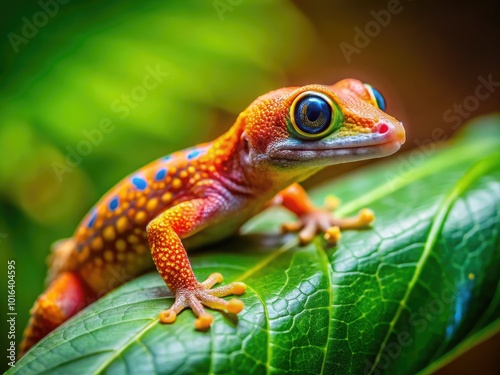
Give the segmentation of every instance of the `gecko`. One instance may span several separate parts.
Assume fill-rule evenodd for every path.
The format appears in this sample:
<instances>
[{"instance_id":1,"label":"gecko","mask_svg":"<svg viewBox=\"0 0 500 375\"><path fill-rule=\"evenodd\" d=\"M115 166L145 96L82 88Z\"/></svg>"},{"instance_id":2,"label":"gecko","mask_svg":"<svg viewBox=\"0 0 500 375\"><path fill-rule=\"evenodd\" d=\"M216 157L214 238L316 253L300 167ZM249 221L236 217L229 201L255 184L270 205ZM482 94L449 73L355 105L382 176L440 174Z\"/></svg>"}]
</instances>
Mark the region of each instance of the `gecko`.
<instances>
[{"instance_id":1,"label":"gecko","mask_svg":"<svg viewBox=\"0 0 500 375\"><path fill-rule=\"evenodd\" d=\"M386 113L384 97L374 87L355 79L344 79L332 85L310 85L282 88L260 96L241 113L228 131L213 141L173 153L154 161L126 177L102 197L82 220L71 238L60 240L54 244L49 262L47 288L34 304L20 349L22 354L50 332L88 305L119 285L155 266L175 298L172 305L158 314L160 323L173 323L182 309L191 308L196 318L194 324L197 330L206 330L212 325L213 317L204 307L238 315L245 306L237 297L227 300L221 297L244 294L246 286L243 282L235 282L216 287L224 279L220 273L214 273L201 282L195 277L186 250L220 240L236 232L248 220L270 205L281 205L296 215L297 221L282 225L283 232L297 232L300 244L306 244L321 233L329 243L334 244L340 239L340 230L367 227L374 219L373 211L364 208L356 216L344 218L334 216L330 207L315 207L299 183L326 166L387 156L397 151L405 141L405 131L402 123Z\"/></svg>"}]
</instances>

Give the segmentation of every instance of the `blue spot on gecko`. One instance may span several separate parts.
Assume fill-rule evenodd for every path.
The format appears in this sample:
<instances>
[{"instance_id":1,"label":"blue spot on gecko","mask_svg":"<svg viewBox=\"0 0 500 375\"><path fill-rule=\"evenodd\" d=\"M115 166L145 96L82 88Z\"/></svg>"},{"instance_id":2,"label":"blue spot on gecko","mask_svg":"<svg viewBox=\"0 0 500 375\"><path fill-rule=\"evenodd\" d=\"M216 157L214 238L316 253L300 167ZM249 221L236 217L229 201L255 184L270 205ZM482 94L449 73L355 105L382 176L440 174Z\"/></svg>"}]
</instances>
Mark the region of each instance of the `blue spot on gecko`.
<instances>
[{"instance_id":1,"label":"blue spot on gecko","mask_svg":"<svg viewBox=\"0 0 500 375\"><path fill-rule=\"evenodd\" d=\"M114 197L109 203L109 209L112 211L116 210L116 208L117 208L119 204L119 200L118 197Z\"/></svg>"},{"instance_id":2,"label":"blue spot on gecko","mask_svg":"<svg viewBox=\"0 0 500 375\"><path fill-rule=\"evenodd\" d=\"M155 176L155 180L158 181L160 181L164 179L166 174L166 168L160 168L162 169L158 170Z\"/></svg>"},{"instance_id":3,"label":"blue spot on gecko","mask_svg":"<svg viewBox=\"0 0 500 375\"><path fill-rule=\"evenodd\" d=\"M201 154L201 151L199 150L195 150L191 152L187 155L188 160L189 159L192 159Z\"/></svg>"},{"instance_id":4,"label":"blue spot on gecko","mask_svg":"<svg viewBox=\"0 0 500 375\"><path fill-rule=\"evenodd\" d=\"M145 179L141 177L134 177L132 180L132 182L136 188L140 190L144 190L147 186L147 183Z\"/></svg>"},{"instance_id":5,"label":"blue spot on gecko","mask_svg":"<svg viewBox=\"0 0 500 375\"><path fill-rule=\"evenodd\" d=\"M171 159L171 155L166 155L168 156L164 156L162 159L165 161L167 161Z\"/></svg>"},{"instance_id":6,"label":"blue spot on gecko","mask_svg":"<svg viewBox=\"0 0 500 375\"><path fill-rule=\"evenodd\" d=\"M88 228L92 228L95 222L97 217L97 213L95 212L93 212L91 217L87 225Z\"/></svg>"}]
</instances>

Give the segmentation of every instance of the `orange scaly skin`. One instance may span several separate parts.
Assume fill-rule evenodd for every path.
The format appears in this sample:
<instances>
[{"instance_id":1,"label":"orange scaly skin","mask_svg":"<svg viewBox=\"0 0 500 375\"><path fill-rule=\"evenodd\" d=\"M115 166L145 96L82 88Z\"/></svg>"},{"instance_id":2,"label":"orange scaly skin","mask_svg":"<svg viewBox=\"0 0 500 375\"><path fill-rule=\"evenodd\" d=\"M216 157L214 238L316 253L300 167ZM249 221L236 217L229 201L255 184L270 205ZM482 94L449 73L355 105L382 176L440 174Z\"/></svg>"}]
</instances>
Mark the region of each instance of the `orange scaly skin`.
<instances>
[{"instance_id":1,"label":"orange scaly skin","mask_svg":"<svg viewBox=\"0 0 500 375\"><path fill-rule=\"evenodd\" d=\"M281 204L299 217L297 223L284 224L283 231L298 231L301 243L308 243L320 231L332 244L339 239L341 228L356 228L366 226L374 219L370 210L363 210L354 218L338 219L325 210L314 207L303 190L297 183L327 165L389 155L398 150L405 137L402 124L382 111L383 101L376 90L356 80L345 79L332 86L312 85L279 89L259 97L240 115L229 131L214 141L160 158L124 179L108 192L83 219L72 237L55 244L49 271L49 288L36 300L21 348L22 354L48 333L82 308L117 286L150 268L153 262L167 285L176 297L174 304L159 315L163 323L172 323L180 311L187 307L191 308L197 317L194 325L199 329L207 329L214 318L204 310L204 306L237 314L243 309L243 303L237 299L227 301L219 297L242 294L246 287L238 282L212 289L213 285L222 281L222 275L215 273L202 283L195 278L185 249L216 241L236 232L243 223L270 204Z\"/></svg>"}]
</instances>

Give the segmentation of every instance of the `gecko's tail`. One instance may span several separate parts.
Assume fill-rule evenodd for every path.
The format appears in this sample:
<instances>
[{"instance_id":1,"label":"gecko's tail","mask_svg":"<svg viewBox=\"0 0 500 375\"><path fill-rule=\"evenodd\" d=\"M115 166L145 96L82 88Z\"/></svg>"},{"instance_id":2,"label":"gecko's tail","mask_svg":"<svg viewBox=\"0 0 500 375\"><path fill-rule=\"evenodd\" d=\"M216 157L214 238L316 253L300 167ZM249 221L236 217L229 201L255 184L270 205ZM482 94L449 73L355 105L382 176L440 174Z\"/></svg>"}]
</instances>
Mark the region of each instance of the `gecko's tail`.
<instances>
[{"instance_id":1,"label":"gecko's tail","mask_svg":"<svg viewBox=\"0 0 500 375\"><path fill-rule=\"evenodd\" d=\"M73 272L62 272L52 281L46 291L38 298L30 311L31 317L24 332L23 339L20 346L20 353L19 357L23 356L30 348L45 336L75 314L93 301L84 282L78 274Z\"/></svg>"}]
</instances>

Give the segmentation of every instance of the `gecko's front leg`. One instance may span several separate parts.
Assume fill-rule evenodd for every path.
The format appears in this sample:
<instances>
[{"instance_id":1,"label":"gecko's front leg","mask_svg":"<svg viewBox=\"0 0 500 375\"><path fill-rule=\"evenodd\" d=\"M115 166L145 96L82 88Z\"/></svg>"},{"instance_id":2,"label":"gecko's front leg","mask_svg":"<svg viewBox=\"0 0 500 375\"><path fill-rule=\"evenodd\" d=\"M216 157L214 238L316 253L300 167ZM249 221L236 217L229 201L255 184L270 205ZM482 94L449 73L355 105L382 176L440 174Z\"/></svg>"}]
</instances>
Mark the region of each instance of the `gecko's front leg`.
<instances>
[{"instance_id":1,"label":"gecko's front leg","mask_svg":"<svg viewBox=\"0 0 500 375\"><path fill-rule=\"evenodd\" d=\"M244 283L236 282L223 286L211 289L216 284L221 282L223 278L220 273L213 273L203 282L198 282L193 272L185 249L181 240L193 234L205 226L212 217L217 214L220 204L218 199L207 197L183 202L169 209L150 222L147 228L148 238L154 262L164 281L175 295L175 302L170 308L160 313L159 318L162 323L172 323L176 320L177 314L187 307L191 308L196 316L195 327L199 329L207 329L213 321L213 316L206 312L204 306L214 309L227 311L236 314L240 312L245 305L238 299L226 300L219 298L234 294L239 295L245 292L246 287Z\"/></svg>"}]
</instances>

